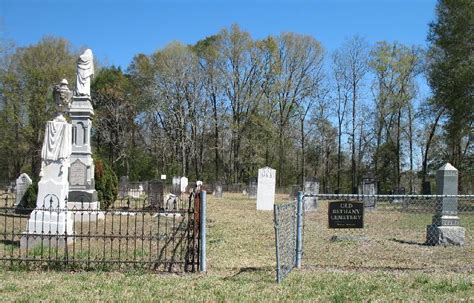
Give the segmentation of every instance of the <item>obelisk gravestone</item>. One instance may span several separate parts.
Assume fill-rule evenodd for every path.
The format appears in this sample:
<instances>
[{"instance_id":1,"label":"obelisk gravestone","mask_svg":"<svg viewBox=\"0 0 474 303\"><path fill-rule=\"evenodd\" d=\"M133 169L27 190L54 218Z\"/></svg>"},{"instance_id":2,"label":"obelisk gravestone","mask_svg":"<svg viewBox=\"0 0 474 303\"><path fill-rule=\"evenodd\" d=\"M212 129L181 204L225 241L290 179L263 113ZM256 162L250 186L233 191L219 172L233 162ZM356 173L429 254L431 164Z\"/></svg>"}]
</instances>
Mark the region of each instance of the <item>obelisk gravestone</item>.
<instances>
[{"instance_id":1,"label":"obelisk gravestone","mask_svg":"<svg viewBox=\"0 0 474 303\"><path fill-rule=\"evenodd\" d=\"M91 141L91 137L92 119L94 112L91 102L90 87L90 78L94 75L93 56L91 50L87 49L79 58L77 62L77 75L76 89L69 112L72 126L72 146L71 163L69 179L70 187L68 208L82 211L75 212L77 219L86 220L95 220L103 214L94 211L100 209L100 205L95 188L94 173L94 162L92 158ZM82 210L92 210L87 216L81 215L85 212Z\"/></svg>"},{"instance_id":2,"label":"obelisk gravestone","mask_svg":"<svg viewBox=\"0 0 474 303\"><path fill-rule=\"evenodd\" d=\"M436 179L438 195L447 195L447 197L441 197L437 199L436 211L432 220L432 224L427 226L427 236L426 243L430 245L463 245L465 237L465 228L461 227L458 215L458 200L456 196L458 193L458 170L449 163L445 163L437 172Z\"/></svg>"}]
</instances>

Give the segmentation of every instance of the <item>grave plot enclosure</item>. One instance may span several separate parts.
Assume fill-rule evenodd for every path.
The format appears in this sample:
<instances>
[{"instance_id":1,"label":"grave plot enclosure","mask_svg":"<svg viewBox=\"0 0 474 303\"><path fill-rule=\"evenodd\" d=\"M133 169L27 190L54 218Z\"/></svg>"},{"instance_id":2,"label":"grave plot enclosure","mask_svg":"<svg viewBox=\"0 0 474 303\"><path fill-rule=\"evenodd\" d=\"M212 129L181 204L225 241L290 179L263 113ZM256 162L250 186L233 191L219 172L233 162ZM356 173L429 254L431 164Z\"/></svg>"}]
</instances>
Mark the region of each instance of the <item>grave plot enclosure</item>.
<instances>
[{"instance_id":1,"label":"grave plot enclosure","mask_svg":"<svg viewBox=\"0 0 474 303\"><path fill-rule=\"evenodd\" d=\"M61 235L69 245L57 245L58 236L53 233L42 231L40 226L35 230L25 235L25 227L33 209L20 209L15 206L15 199L11 194L1 196L0 215L0 259L5 266L32 268L75 269L108 269L119 270L137 268L167 272L182 272L197 271L199 256L199 229L196 224L199 217L199 208L195 208L199 194L181 195L179 210L163 211L155 206L155 201L148 202L148 198L119 200L103 212L103 220L88 220L88 216L97 216L100 211L77 208L68 209L74 219L72 234ZM22 247L19 242L24 236L36 239L34 246ZM41 214L48 215L49 211L57 212L61 210L47 208Z\"/></svg>"},{"instance_id":2,"label":"grave plot enclosure","mask_svg":"<svg viewBox=\"0 0 474 303\"><path fill-rule=\"evenodd\" d=\"M411 270L430 271L437 270L463 272L473 270L472 258L474 251L474 195L468 195L343 195L319 194L314 196L318 201L317 211L304 213L303 267L332 268L348 270ZM448 226L440 227L441 231L462 231L455 235L433 233L433 224L441 225L445 214L450 218L456 217L457 226ZM457 201L457 211L446 209L446 201L450 202ZM372 205L365 205L367 200L374 201Z\"/></svg>"}]
</instances>

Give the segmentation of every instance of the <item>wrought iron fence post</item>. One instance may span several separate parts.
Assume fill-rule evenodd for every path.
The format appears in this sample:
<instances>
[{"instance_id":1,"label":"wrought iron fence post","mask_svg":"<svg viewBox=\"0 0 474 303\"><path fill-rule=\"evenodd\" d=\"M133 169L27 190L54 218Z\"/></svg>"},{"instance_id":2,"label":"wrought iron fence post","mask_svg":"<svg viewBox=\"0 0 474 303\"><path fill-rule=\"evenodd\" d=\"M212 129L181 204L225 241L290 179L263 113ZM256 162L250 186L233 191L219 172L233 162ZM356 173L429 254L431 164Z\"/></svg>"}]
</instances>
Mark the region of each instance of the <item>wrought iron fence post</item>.
<instances>
[{"instance_id":1,"label":"wrought iron fence post","mask_svg":"<svg viewBox=\"0 0 474 303\"><path fill-rule=\"evenodd\" d=\"M200 251L199 257L200 257L199 267L199 271L202 272L206 272L206 201L206 191L201 191L200 193L201 197L200 206Z\"/></svg>"},{"instance_id":2,"label":"wrought iron fence post","mask_svg":"<svg viewBox=\"0 0 474 303\"><path fill-rule=\"evenodd\" d=\"M296 217L297 223L296 221L297 226L296 245L296 266L297 268L301 268L302 248L302 226L303 196L303 192L299 191L297 197L297 219Z\"/></svg>"}]
</instances>

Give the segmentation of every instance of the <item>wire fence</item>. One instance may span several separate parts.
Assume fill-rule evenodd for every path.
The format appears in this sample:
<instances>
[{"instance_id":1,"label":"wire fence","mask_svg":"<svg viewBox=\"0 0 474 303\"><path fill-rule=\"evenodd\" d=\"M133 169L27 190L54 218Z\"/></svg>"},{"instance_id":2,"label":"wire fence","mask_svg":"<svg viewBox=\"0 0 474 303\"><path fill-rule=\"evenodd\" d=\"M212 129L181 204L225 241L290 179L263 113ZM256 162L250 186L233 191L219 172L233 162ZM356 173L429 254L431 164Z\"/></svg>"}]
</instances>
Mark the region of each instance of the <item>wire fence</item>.
<instances>
[{"instance_id":1,"label":"wire fence","mask_svg":"<svg viewBox=\"0 0 474 303\"><path fill-rule=\"evenodd\" d=\"M294 201L286 204L274 205L274 219L275 235L276 257L276 281L279 283L289 274L296 265L297 255L297 205Z\"/></svg>"},{"instance_id":2,"label":"wire fence","mask_svg":"<svg viewBox=\"0 0 474 303\"><path fill-rule=\"evenodd\" d=\"M302 199L317 198L317 207L314 211L305 213L304 226L304 240L303 263L304 267L318 267L351 270L372 270L381 269L399 270L403 269L429 271L441 270L446 271L472 271L473 267L472 257L474 253L473 237L474 225L474 195L345 195L317 194L319 195L305 195ZM330 228L331 220L343 219L348 224L342 228ZM444 225L445 236L433 232L433 226ZM341 202L339 206L353 209L351 210L338 210L334 212L330 205ZM439 243L439 237L446 237L446 245L432 246ZM353 228L355 223L361 223L361 228ZM357 210L356 204L362 205L362 211ZM360 218L363 222L355 222Z\"/></svg>"},{"instance_id":3,"label":"wire fence","mask_svg":"<svg viewBox=\"0 0 474 303\"><path fill-rule=\"evenodd\" d=\"M192 272L197 270L199 265L199 231L197 219L199 218L199 194L192 193L174 197L166 208L158 208L151 205L147 197L128 196L116 201L106 210L90 209L87 203L75 203L72 208L55 207L54 203L46 204L54 207L36 208L26 208L15 205L15 196L11 194L0 194L0 260L5 266L31 269L38 268L82 270L97 269L115 270L142 269L164 272Z\"/></svg>"}]
</instances>

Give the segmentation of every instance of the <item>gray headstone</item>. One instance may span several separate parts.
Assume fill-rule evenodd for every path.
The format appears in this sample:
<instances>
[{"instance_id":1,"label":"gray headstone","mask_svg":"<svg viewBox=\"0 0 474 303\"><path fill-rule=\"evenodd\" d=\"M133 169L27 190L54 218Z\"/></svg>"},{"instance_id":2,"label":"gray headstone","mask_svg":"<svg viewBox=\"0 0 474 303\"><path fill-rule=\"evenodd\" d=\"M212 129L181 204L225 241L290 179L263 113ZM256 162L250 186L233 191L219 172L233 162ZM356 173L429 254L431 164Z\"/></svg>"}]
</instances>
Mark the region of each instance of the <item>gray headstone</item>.
<instances>
[{"instance_id":1,"label":"gray headstone","mask_svg":"<svg viewBox=\"0 0 474 303\"><path fill-rule=\"evenodd\" d=\"M304 186L304 193L306 194L310 194L315 195L319 194L319 183L318 183L316 178L312 177L308 178L306 178ZM303 202L305 211L312 211L316 209L317 209L317 197L305 197Z\"/></svg>"},{"instance_id":2,"label":"gray headstone","mask_svg":"<svg viewBox=\"0 0 474 303\"><path fill-rule=\"evenodd\" d=\"M215 185L214 192L214 196L217 198L222 198L223 196L223 188L221 184L219 183Z\"/></svg>"},{"instance_id":3,"label":"gray headstone","mask_svg":"<svg viewBox=\"0 0 474 303\"><path fill-rule=\"evenodd\" d=\"M458 215L458 202L457 198L458 190L458 170L448 163L440 168L437 172L437 195L452 195L455 197L442 197L437 199L437 204L436 211L432 220L432 224L427 226L427 244L434 245L463 245L465 236L465 228L459 226L460 222Z\"/></svg>"},{"instance_id":4,"label":"gray headstone","mask_svg":"<svg viewBox=\"0 0 474 303\"><path fill-rule=\"evenodd\" d=\"M249 198L255 199L257 196L257 190L258 186L257 179L254 177L250 179L248 190L248 194Z\"/></svg>"},{"instance_id":5,"label":"gray headstone","mask_svg":"<svg viewBox=\"0 0 474 303\"><path fill-rule=\"evenodd\" d=\"M32 183L31 179L26 173L22 173L16 180L16 187L15 185L16 195L15 194L16 199L15 203L17 207L20 203L25 193L28 188Z\"/></svg>"},{"instance_id":6,"label":"gray headstone","mask_svg":"<svg viewBox=\"0 0 474 303\"><path fill-rule=\"evenodd\" d=\"M120 177L119 186L119 194L118 192L119 198L121 198L122 199L128 195L129 184L129 180L128 176L122 176Z\"/></svg>"},{"instance_id":7,"label":"gray headstone","mask_svg":"<svg viewBox=\"0 0 474 303\"><path fill-rule=\"evenodd\" d=\"M177 176L174 176L172 180L172 194L179 196L181 195L181 177Z\"/></svg>"},{"instance_id":8,"label":"gray headstone","mask_svg":"<svg viewBox=\"0 0 474 303\"><path fill-rule=\"evenodd\" d=\"M163 187L163 182L159 181L150 181L148 184L148 190L147 194L150 206L153 208L158 209L163 209L164 195L163 191L164 185Z\"/></svg>"},{"instance_id":9,"label":"gray headstone","mask_svg":"<svg viewBox=\"0 0 474 303\"><path fill-rule=\"evenodd\" d=\"M374 196L375 194L376 196L376 182L374 178L370 175L363 178L360 187L360 191L362 195L364 195L363 199L364 203L364 206L367 208L372 209L376 207L376 200Z\"/></svg>"},{"instance_id":10,"label":"gray headstone","mask_svg":"<svg viewBox=\"0 0 474 303\"><path fill-rule=\"evenodd\" d=\"M406 193L406 191L404 187L398 187L393 190L393 195L405 195ZM393 203L402 203L404 202L404 198L402 197L396 197L393 199Z\"/></svg>"}]
</instances>

